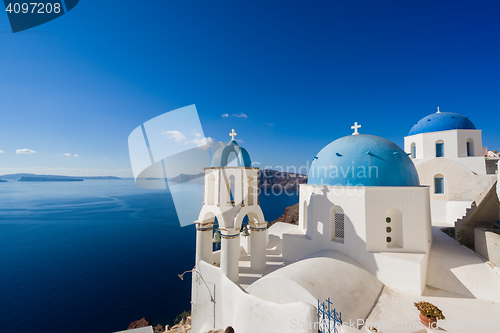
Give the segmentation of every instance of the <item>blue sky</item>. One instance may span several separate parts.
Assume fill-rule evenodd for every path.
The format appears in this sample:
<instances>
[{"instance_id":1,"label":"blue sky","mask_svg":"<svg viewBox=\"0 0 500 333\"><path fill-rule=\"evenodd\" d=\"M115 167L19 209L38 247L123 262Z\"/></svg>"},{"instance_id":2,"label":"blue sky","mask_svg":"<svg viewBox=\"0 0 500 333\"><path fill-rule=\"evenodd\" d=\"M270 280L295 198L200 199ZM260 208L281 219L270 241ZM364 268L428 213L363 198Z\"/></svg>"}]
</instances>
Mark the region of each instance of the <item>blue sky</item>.
<instances>
[{"instance_id":1,"label":"blue sky","mask_svg":"<svg viewBox=\"0 0 500 333\"><path fill-rule=\"evenodd\" d=\"M0 150L0 173L27 172L50 174L131 176L127 137L137 126L165 112L192 104L196 105L205 135L218 140L229 140L229 132L233 127L254 161L262 166L302 166L331 141L352 133L350 126L356 121L363 125L359 132L382 136L400 145L414 123L437 109L467 115L483 133L483 144L494 150L500 149L499 117L500 67L500 3L496 1L190 1L82 1L72 11L56 20L21 33L12 34L6 13L0 13ZM15 154L18 149L37 151L31 154Z\"/></svg>"}]
</instances>

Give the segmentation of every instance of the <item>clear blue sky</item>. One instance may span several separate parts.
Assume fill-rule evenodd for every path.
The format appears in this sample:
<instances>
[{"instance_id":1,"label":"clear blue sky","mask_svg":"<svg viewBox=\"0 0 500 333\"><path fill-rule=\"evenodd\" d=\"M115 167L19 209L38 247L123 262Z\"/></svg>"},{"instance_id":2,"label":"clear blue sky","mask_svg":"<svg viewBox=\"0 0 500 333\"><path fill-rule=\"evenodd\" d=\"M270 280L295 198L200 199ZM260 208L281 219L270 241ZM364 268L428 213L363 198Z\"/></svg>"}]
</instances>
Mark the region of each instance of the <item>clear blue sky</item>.
<instances>
[{"instance_id":1,"label":"clear blue sky","mask_svg":"<svg viewBox=\"0 0 500 333\"><path fill-rule=\"evenodd\" d=\"M328 142L352 133L350 126L356 121L363 125L359 132L382 136L402 146L404 137L416 121L437 110L455 112L468 116L483 133L483 144L492 149L500 149L500 40L500 1L159 1L81 1L72 11L58 19L25 32L12 34L6 13L0 13L0 151L0 173L28 172L76 175L106 175L131 176L127 139L132 130L149 119L176 108L196 104L205 134L217 140L229 140L229 130L235 128L253 160L264 166L306 165ZM18 149L34 150L37 154L15 154Z\"/></svg>"}]
</instances>

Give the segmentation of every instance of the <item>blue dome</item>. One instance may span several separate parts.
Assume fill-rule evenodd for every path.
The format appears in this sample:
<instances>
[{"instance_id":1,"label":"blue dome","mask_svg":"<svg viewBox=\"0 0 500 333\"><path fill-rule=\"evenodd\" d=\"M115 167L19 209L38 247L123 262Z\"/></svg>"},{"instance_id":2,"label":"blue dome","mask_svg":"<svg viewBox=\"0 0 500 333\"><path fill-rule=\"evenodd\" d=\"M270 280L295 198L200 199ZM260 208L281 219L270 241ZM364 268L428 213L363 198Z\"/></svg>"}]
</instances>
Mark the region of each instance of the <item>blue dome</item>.
<instances>
[{"instance_id":1,"label":"blue dome","mask_svg":"<svg viewBox=\"0 0 500 333\"><path fill-rule=\"evenodd\" d=\"M456 113L446 112L440 112L438 113L432 114L422 119L415 124L409 132L409 136L410 136L422 133L434 132L451 130L460 129L476 129L475 125L467 118L463 116Z\"/></svg>"},{"instance_id":2,"label":"blue dome","mask_svg":"<svg viewBox=\"0 0 500 333\"><path fill-rule=\"evenodd\" d=\"M378 136L360 134L347 136L334 141L321 150L315 158L309 171L308 184L318 185L357 186L420 186L418 174L414 164L404 151L394 143Z\"/></svg>"},{"instance_id":3,"label":"blue dome","mask_svg":"<svg viewBox=\"0 0 500 333\"><path fill-rule=\"evenodd\" d=\"M251 167L252 163L249 155L247 151L243 148L238 145L235 140L231 140L226 146L220 148L213 154L212 161L212 167L227 167L231 161L227 161L231 152L234 152L236 155L237 167Z\"/></svg>"}]
</instances>

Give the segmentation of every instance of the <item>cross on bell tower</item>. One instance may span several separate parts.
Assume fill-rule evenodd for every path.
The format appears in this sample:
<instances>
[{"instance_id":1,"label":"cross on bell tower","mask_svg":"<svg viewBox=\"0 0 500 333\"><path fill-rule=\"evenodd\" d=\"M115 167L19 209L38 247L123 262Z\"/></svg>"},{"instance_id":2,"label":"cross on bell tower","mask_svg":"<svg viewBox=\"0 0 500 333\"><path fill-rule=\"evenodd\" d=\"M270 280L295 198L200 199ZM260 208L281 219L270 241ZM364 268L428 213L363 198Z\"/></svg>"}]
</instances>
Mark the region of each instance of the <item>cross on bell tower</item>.
<instances>
[{"instance_id":1,"label":"cross on bell tower","mask_svg":"<svg viewBox=\"0 0 500 333\"><path fill-rule=\"evenodd\" d=\"M228 135L232 137L232 140L236 140L234 138L237 134L233 128L232 131L232 132Z\"/></svg>"},{"instance_id":2,"label":"cross on bell tower","mask_svg":"<svg viewBox=\"0 0 500 333\"><path fill-rule=\"evenodd\" d=\"M359 127L360 129L361 127L362 126L357 124L359 123L355 122L354 126L351 126L351 129L354 129L354 133L351 135L359 135L360 133L358 131Z\"/></svg>"}]
</instances>

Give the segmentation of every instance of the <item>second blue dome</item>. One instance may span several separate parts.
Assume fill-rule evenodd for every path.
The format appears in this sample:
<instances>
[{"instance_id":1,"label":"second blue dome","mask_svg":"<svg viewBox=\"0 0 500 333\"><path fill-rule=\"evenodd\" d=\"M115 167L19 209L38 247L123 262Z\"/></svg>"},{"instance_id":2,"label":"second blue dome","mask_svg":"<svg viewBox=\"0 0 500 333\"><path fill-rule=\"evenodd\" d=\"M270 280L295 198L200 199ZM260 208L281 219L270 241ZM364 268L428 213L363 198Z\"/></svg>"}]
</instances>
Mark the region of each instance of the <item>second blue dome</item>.
<instances>
[{"instance_id":1,"label":"second blue dome","mask_svg":"<svg viewBox=\"0 0 500 333\"><path fill-rule=\"evenodd\" d=\"M317 185L346 186L420 186L418 174L414 164L404 151L400 147L388 140L377 136L360 134L347 136L334 141L322 149L315 158L309 171L308 184Z\"/></svg>"}]
</instances>

